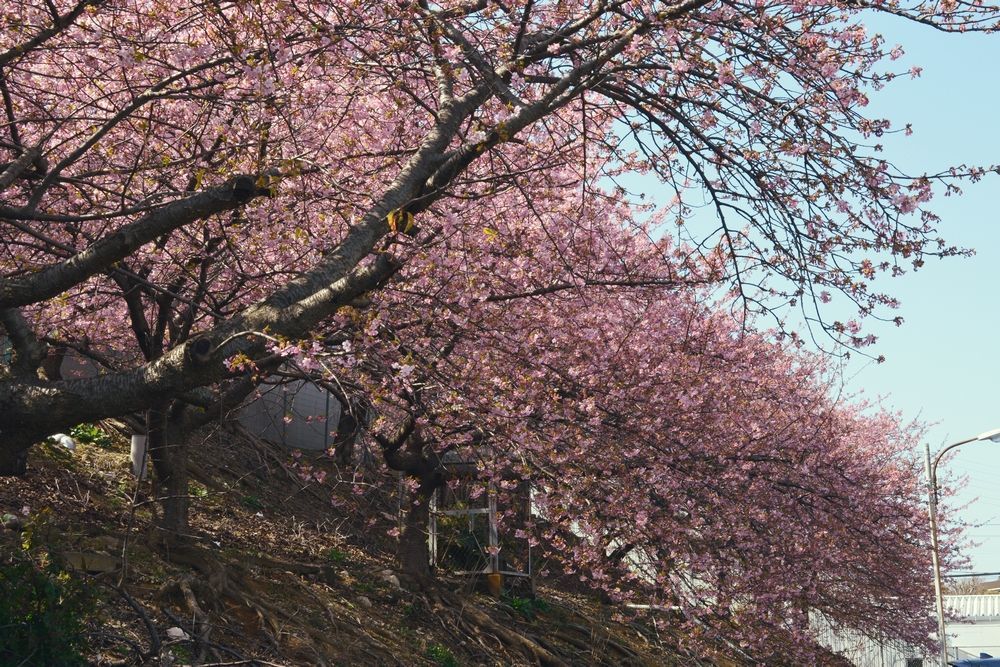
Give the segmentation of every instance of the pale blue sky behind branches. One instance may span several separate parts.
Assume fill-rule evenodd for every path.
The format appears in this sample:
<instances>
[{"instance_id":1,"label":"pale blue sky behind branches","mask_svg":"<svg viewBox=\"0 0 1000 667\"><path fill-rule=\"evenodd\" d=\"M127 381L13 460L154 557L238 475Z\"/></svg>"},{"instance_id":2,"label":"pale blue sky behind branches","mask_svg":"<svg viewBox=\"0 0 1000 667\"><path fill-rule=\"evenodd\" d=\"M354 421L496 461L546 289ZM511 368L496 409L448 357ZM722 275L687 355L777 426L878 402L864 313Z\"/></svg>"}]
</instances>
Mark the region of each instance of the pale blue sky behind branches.
<instances>
[{"instance_id":1,"label":"pale blue sky behind branches","mask_svg":"<svg viewBox=\"0 0 1000 667\"><path fill-rule=\"evenodd\" d=\"M876 352L888 358L882 365L851 363L857 371L848 381L849 388L884 397L887 404L901 411L906 418L917 418L932 424L927 435L933 453L949 443L1000 427L1000 187L1000 176L993 175L976 184L966 184L962 197L936 198L934 208L942 217L941 230L946 241L976 250L974 257L930 261L919 271L884 283L902 302L903 327L872 324L872 331L880 337ZM901 43L906 50L900 70L913 65L924 67L921 78L899 80L871 96L871 113L892 119L896 128L912 122L914 135L885 137L886 155L906 171L924 173L963 163L987 165L1000 163L1000 35L946 35L923 26L881 19L876 23L889 44ZM962 519L983 525L969 529L969 536L980 544L967 550L974 572L1000 572L1000 444L976 441L958 449L938 469L965 480L952 504L967 505L959 514Z\"/></svg>"}]
</instances>

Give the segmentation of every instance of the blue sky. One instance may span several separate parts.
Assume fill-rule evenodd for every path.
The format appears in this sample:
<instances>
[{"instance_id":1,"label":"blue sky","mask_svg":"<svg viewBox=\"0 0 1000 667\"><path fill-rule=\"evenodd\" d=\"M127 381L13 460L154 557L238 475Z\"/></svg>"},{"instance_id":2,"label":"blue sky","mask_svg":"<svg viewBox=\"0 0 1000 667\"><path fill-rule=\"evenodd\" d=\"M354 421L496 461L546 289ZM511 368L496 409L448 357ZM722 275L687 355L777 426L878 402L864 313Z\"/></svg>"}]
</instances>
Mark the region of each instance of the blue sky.
<instances>
[{"instance_id":1,"label":"blue sky","mask_svg":"<svg viewBox=\"0 0 1000 667\"><path fill-rule=\"evenodd\" d=\"M939 198L933 206L942 217L941 230L947 241L976 249L975 257L931 261L919 271L893 280L886 285L902 300L903 327L885 326L872 329L880 337L877 352L888 357L884 365L854 363L849 387L885 397L886 403L909 417L932 423L928 437L933 452L950 443L1000 426L1000 293L997 269L1000 265L999 176L993 176L965 187L963 197ZM885 20L877 22L888 43L902 43L907 51L903 63L924 67L921 78L900 80L872 96L871 112L894 120L894 127L913 123L914 136L886 138L886 155L908 171L935 171L954 164L1000 164L1000 35L948 35L920 26ZM938 470L966 479L955 502L967 505L960 516L968 521L987 524L970 530L970 536L981 544L967 551L975 571L1000 572L1000 444L979 441L958 449Z\"/></svg>"}]
</instances>

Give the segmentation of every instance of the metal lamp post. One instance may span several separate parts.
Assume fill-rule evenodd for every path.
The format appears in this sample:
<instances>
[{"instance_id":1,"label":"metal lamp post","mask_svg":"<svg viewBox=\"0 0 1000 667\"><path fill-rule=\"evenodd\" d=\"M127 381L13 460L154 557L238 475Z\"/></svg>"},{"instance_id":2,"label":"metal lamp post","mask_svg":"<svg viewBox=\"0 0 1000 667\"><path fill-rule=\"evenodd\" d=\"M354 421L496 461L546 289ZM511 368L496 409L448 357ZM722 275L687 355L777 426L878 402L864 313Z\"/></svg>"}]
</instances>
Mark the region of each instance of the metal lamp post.
<instances>
[{"instance_id":1,"label":"metal lamp post","mask_svg":"<svg viewBox=\"0 0 1000 667\"><path fill-rule=\"evenodd\" d=\"M937 527L937 488L936 469L944 454L957 447L971 442L987 440L994 442L1000 442L1000 429L995 429L952 444L941 450L932 461L929 444L926 445L926 470L928 478L928 502L931 533L932 561L938 623L938 633L941 650L941 667L947 667L947 643L944 612L938 536Z\"/></svg>"}]
</instances>

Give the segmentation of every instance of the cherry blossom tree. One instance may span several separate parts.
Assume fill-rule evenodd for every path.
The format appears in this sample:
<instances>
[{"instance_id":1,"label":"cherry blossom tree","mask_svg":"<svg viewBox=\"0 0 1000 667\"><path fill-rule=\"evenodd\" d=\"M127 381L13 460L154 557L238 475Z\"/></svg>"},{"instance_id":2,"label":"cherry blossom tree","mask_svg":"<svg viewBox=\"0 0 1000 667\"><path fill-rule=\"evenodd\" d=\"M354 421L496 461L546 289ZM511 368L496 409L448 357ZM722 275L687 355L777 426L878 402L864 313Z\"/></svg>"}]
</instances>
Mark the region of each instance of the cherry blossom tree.
<instances>
[{"instance_id":1,"label":"cherry blossom tree","mask_svg":"<svg viewBox=\"0 0 1000 667\"><path fill-rule=\"evenodd\" d=\"M690 288L665 295L660 287L574 290L529 297L504 292L530 223L511 219L501 227L489 258L480 255L473 275L457 275L450 294L448 277L423 268L420 278L387 288L374 309L342 313L337 330L367 329L369 337L350 336L324 360L334 376L354 378L384 417L374 428L389 465L414 477L414 496L401 542L402 565L412 575L427 577L426 525L430 494L463 474L461 461L474 461L511 508L526 485L534 489L535 518L511 513L505 530L537 543L555 570L605 591L611 599L676 610L694 636L737 638L756 660L810 663L817 659L810 632L817 614L854 631L925 645L930 629L930 586L913 586L929 577L926 518L915 448L921 430L874 406L843 396L826 359L745 332L701 290ZM490 295L460 309L472 283ZM567 241L563 251L582 262L588 251Z\"/></svg>"},{"instance_id":2,"label":"cherry blossom tree","mask_svg":"<svg viewBox=\"0 0 1000 667\"><path fill-rule=\"evenodd\" d=\"M877 69L895 54L860 24L861 5L618 2L408 3L368 8L306 4L117 2L7 3L0 60L5 116L5 274L0 299L18 370L0 391L8 419L3 449L13 455L51 429L74 421L142 409L226 378L225 358L256 348L244 332L265 330L301 337L341 305L378 285L415 252L428 251L446 223L459 217L474 230L493 229L494 195L516 188L527 202L551 188L575 191L578 201L625 199L615 180L626 172L653 171L674 200L633 233L667 237L705 191L717 213L717 232L687 249L682 277L652 265L650 275L633 276L626 265L597 280L675 284L680 279L731 283L744 310L823 300L828 289L846 292L867 315L893 302L870 289L870 278L933 254L955 253L936 237L926 204L934 177L909 178L896 172L867 141L890 129L887 122L862 116L866 95L896 75ZM106 360L113 371L98 379L39 386L32 375L49 337L95 349L96 329L129 359ZM907 8L875 3L871 8L956 30L992 27L992 9L958 3ZM534 289L586 283L583 268L555 263ZM853 324L828 323L855 343L865 343ZM127 311L132 332L112 326Z\"/></svg>"},{"instance_id":3,"label":"cherry blossom tree","mask_svg":"<svg viewBox=\"0 0 1000 667\"><path fill-rule=\"evenodd\" d=\"M448 481L442 454L459 447L490 454L497 483L531 482L540 492L551 546L565 546L566 564L618 597L657 594L698 627L744 629L744 645L765 654L770 638L801 635L813 610L877 633L919 640L921 596L905 589L922 571L914 469L904 451L914 431L834 396L822 360L796 353L798 336L780 326L791 308L816 331L856 348L875 342L861 327L865 317L895 318L896 301L873 286L879 274L900 275L929 257L960 254L939 238L930 198L988 170L974 166L910 176L892 167L876 142L894 126L863 113L869 94L920 71L895 68L901 50L866 30L862 19L875 11L953 31L993 29L999 12L979 3L802 2L795 0L420 2L13 0L0 9L0 194L0 318L11 348L0 378L0 468L20 473L26 449L53 431L104 417L145 414L158 481L167 493L163 527L180 534L186 522L185 432L249 395L261 378L291 363L340 391L346 404L364 405L388 466L410 474L417 485L407 544L414 546L429 492ZM55 358L69 348L102 368L96 377L60 378ZM629 193L637 174L657 183L661 197L649 204ZM852 305L856 318L839 322L822 305L835 298ZM813 580L792 577L807 564Z\"/></svg>"}]
</instances>

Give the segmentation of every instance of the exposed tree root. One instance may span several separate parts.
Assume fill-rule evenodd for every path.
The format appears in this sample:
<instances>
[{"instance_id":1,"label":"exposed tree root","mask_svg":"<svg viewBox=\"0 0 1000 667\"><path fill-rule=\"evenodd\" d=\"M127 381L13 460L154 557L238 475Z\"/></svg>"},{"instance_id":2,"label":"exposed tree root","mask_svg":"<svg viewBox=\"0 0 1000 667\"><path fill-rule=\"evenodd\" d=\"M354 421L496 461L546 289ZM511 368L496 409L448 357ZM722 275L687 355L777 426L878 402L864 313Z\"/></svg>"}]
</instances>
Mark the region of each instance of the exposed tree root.
<instances>
[{"instance_id":1,"label":"exposed tree root","mask_svg":"<svg viewBox=\"0 0 1000 667\"><path fill-rule=\"evenodd\" d=\"M563 660L534 640L523 634L505 627L496 622L484 612L470 604L461 609L461 613L472 620L479 627L494 634L507 644L534 659L539 665L557 667L567 665Z\"/></svg>"},{"instance_id":2,"label":"exposed tree root","mask_svg":"<svg viewBox=\"0 0 1000 667\"><path fill-rule=\"evenodd\" d=\"M196 662L204 662L207 653L209 637L212 627L207 614L201 608L191 587L192 577L184 577L177 584L188 608L191 612L196 633L195 637L196 657Z\"/></svg>"},{"instance_id":3,"label":"exposed tree root","mask_svg":"<svg viewBox=\"0 0 1000 667\"><path fill-rule=\"evenodd\" d=\"M143 606L131 595L123 588L119 586L108 585L112 590L116 591L135 613L139 617L148 634L150 642L149 650L143 651L139 651L139 656L141 660L146 660L153 656L159 655L161 648L161 643L156 629L149 615Z\"/></svg>"},{"instance_id":4,"label":"exposed tree root","mask_svg":"<svg viewBox=\"0 0 1000 667\"><path fill-rule=\"evenodd\" d=\"M439 590L428 594L430 607L452 611L459 619L471 624L474 631L491 635L497 640L501 647L525 655L532 663L544 666L559 667L566 667L567 663L558 656L542 645L539 641L513 629L505 627L491 618L488 614L466 600L451 593Z\"/></svg>"},{"instance_id":5,"label":"exposed tree root","mask_svg":"<svg viewBox=\"0 0 1000 667\"><path fill-rule=\"evenodd\" d=\"M265 636L276 653L291 651L311 664L325 665L325 656L341 654L345 646L355 646L375 664L402 664L393 648L395 637L378 638L379 626L367 621L355 609L319 595L315 589L323 584L289 576L301 593L296 599L310 598L323 618L323 622L303 622L303 616L314 613L309 603L288 610L266 599L264 591L254 584L244 564L221 563L213 552L191 545L173 546L164 550L166 558L174 564L190 567L193 572L167 582L160 593L177 601L182 607L193 628L193 639L198 661L202 661L210 654L220 659L211 642L212 618L225 619L231 631L234 623L243 625L237 632ZM577 655L586 662L596 660L615 665L643 664L642 657L604 632L595 634L592 628L601 625L574 611L570 612L582 621L564 623L561 627L547 630L544 637L531 635L515 625L498 621L471 600L432 583L415 593L417 600L423 600L442 627L457 640L471 639L489 655L523 656L528 663L542 666L563 667ZM262 557L249 558L250 566L302 575L327 575L329 567Z\"/></svg>"},{"instance_id":6,"label":"exposed tree root","mask_svg":"<svg viewBox=\"0 0 1000 667\"><path fill-rule=\"evenodd\" d=\"M602 627L599 623L593 622L589 627L577 624L566 624L562 630L553 634L554 638L561 640L584 651L592 654L597 650L601 650L608 655L608 658L618 664L636 664L641 662L640 657L633 651L615 640L607 633L597 634L592 629Z\"/></svg>"},{"instance_id":7,"label":"exposed tree root","mask_svg":"<svg viewBox=\"0 0 1000 667\"><path fill-rule=\"evenodd\" d=\"M175 564L191 567L199 575L186 575L168 582L161 587L160 594L164 597L180 598L194 622L195 639L199 660L203 660L209 647L209 634L211 630L210 614L231 616L234 609L248 610L257 617L259 629L276 650L279 646L278 637L280 633L279 611L258 596L253 595L254 588L241 569L221 563L209 551L186 545L171 548L166 554L168 560ZM205 610L199 600L208 602L209 608Z\"/></svg>"},{"instance_id":8,"label":"exposed tree root","mask_svg":"<svg viewBox=\"0 0 1000 667\"><path fill-rule=\"evenodd\" d=\"M396 652L373 635L369 628L347 608L334 602L325 602L305 581L298 581L298 587L316 602L316 606L324 615L327 623L320 627L302 622L302 607L286 610L265 600L242 567L221 563L208 551L192 546L172 547L166 555L172 563L191 567L197 574L184 576L167 583L161 589L161 595L179 600L194 620L199 659L203 658L204 648L209 647L208 630L212 627L208 620L210 614L233 620L243 620L245 633L248 611L256 615L255 631L267 637L276 653L288 647L281 644L299 644L293 648L298 654L307 653L309 664L326 665L323 656L338 653L347 642L356 644L362 652L371 655L374 664L401 664L396 657ZM249 562L269 569L282 570L298 574L326 574L329 567L263 558L252 558ZM286 632L288 627L294 627L304 634L296 640ZM376 651L365 650L365 644L372 646ZM347 620L355 617L356 625Z\"/></svg>"},{"instance_id":9,"label":"exposed tree root","mask_svg":"<svg viewBox=\"0 0 1000 667\"><path fill-rule=\"evenodd\" d=\"M300 582L301 587L305 593L315 601L318 607L322 609L331 627L341 633L340 641L348 637L354 637L359 646L362 639L379 650L381 655L375 654L362 648L363 652L375 659L375 664L386 664L393 663L399 665L404 665L397 656L397 652L384 643L373 634L372 629L368 626L348 608L332 600L326 602L306 583ZM342 619L354 619L354 624L350 623ZM324 636L323 641L329 644L329 639ZM339 613L339 617L335 614L334 609Z\"/></svg>"}]
</instances>

